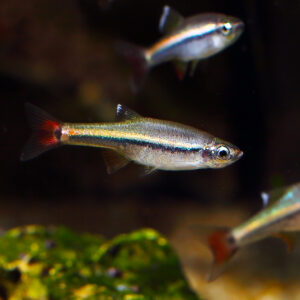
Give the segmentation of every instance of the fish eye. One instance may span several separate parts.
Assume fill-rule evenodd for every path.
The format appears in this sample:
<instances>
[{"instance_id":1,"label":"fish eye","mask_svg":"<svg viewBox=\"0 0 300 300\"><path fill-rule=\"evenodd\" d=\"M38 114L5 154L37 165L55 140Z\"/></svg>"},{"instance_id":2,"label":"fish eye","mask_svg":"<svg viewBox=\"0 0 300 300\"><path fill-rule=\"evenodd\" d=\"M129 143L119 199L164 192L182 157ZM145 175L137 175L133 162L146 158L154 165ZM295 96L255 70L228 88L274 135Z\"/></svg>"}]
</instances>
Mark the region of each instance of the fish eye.
<instances>
[{"instance_id":1,"label":"fish eye","mask_svg":"<svg viewBox=\"0 0 300 300\"><path fill-rule=\"evenodd\" d=\"M225 35L229 35L232 31L232 24L230 22L226 22L222 24L221 29L222 33Z\"/></svg>"},{"instance_id":2,"label":"fish eye","mask_svg":"<svg viewBox=\"0 0 300 300\"><path fill-rule=\"evenodd\" d=\"M218 158L223 160L228 159L229 159L230 155L230 151L227 147L223 146L220 146L217 150L217 156Z\"/></svg>"}]
</instances>

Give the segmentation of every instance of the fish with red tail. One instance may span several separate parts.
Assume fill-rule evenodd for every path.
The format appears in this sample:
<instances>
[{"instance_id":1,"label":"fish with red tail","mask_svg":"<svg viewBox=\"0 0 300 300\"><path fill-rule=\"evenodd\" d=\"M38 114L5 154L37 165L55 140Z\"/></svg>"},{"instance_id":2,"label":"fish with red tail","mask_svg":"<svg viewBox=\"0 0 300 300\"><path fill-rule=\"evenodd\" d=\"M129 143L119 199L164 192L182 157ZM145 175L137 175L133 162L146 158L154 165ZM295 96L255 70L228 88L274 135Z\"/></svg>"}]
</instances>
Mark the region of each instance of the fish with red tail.
<instances>
[{"instance_id":1,"label":"fish with red tail","mask_svg":"<svg viewBox=\"0 0 300 300\"><path fill-rule=\"evenodd\" d=\"M263 209L248 220L234 228L230 229L220 229L208 235L207 241L211 249L214 256L214 262L211 273L208 278L209 281L213 280L223 272L228 262L239 249L250 244L268 237L272 236L280 238L287 244L289 250L292 248L294 241L294 232L300 231L300 183L298 183L287 187L274 190L269 193L262 193L263 202L265 206Z\"/></svg>"},{"instance_id":2,"label":"fish with red tail","mask_svg":"<svg viewBox=\"0 0 300 300\"><path fill-rule=\"evenodd\" d=\"M244 23L238 18L218 13L204 13L185 18L176 11L168 6L165 6L159 24L159 31L165 35L161 39L148 48L139 47L125 42L120 42L118 46L119 52L131 63L133 70L133 88L137 90L142 83L145 76L148 70L159 64L169 61L173 61L179 78L182 79L188 68L191 76L194 72L199 60L205 59L218 53L234 43L239 37L243 31Z\"/></svg>"},{"instance_id":3,"label":"fish with red tail","mask_svg":"<svg viewBox=\"0 0 300 300\"><path fill-rule=\"evenodd\" d=\"M53 148L64 145L71 145L97 147L106 149L103 153L108 173L112 173L125 166L131 161L144 166L146 174L158 169L163 170L188 170L210 168L221 168L229 165L238 160L244 154L237 147L206 132L178 123L143 117L125 106L118 104L116 112L116 121L109 123L65 123L60 121L33 105L27 103L26 107L33 132L21 155L21 160L25 161L35 157L44 152Z\"/></svg>"}]
</instances>

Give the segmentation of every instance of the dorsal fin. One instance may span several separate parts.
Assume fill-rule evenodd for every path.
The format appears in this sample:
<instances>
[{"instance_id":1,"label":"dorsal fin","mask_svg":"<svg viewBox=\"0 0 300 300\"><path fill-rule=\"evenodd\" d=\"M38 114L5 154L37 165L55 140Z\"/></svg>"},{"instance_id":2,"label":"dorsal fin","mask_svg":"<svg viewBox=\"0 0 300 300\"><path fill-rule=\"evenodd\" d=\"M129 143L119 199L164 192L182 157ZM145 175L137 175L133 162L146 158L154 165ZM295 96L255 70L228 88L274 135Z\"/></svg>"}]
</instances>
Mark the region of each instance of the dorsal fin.
<instances>
[{"instance_id":1,"label":"dorsal fin","mask_svg":"<svg viewBox=\"0 0 300 300\"><path fill-rule=\"evenodd\" d=\"M164 34L167 34L171 32L183 22L184 18L184 17L180 15L177 11L168 6L164 6L162 15L161 16L159 24L159 31Z\"/></svg>"},{"instance_id":2,"label":"dorsal fin","mask_svg":"<svg viewBox=\"0 0 300 300\"><path fill-rule=\"evenodd\" d=\"M270 191L271 192L262 192L261 195L262 200L263 204L263 207L269 206L273 204L273 203L277 201L287 192L287 188L285 187L281 187Z\"/></svg>"},{"instance_id":3,"label":"dorsal fin","mask_svg":"<svg viewBox=\"0 0 300 300\"><path fill-rule=\"evenodd\" d=\"M139 114L125 106L120 104L118 104L116 110L116 121L123 121L130 120L142 117Z\"/></svg>"},{"instance_id":4,"label":"dorsal fin","mask_svg":"<svg viewBox=\"0 0 300 300\"><path fill-rule=\"evenodd\" d=\"M261 194L262 204L263 202L263 207L265 207L269 205L270 196L269 195L267 192L262 192Z\"/></svg>"}]
</instances>

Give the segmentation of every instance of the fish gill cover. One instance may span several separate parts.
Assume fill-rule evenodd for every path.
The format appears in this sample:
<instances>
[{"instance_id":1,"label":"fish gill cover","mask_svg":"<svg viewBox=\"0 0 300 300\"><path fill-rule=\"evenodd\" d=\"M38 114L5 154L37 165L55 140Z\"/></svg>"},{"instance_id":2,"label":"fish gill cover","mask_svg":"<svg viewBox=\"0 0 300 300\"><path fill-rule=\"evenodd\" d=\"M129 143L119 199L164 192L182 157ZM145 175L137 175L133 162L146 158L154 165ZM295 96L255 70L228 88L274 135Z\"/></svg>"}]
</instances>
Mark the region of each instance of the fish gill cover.
<instances>
[{"instance_id":1,"label":"fish gill cover","mask_svg":"<svg viewBox=\"0 0 300 300\"><path fill-rule=\"evenodd\" d=\"M0 299L93 299L110 300L114 299L135 300L162 299L183 300L194 300L199 299L189 287L182 272L178 258L165 238L155 231L151 229L138 230L128 234L121 234L111 240L106 240L102 237L89 234L77 234L66 228L60 227L47 228L40 226L27 226L9 230L0 237Z\"/></svg>"}]
</instances>

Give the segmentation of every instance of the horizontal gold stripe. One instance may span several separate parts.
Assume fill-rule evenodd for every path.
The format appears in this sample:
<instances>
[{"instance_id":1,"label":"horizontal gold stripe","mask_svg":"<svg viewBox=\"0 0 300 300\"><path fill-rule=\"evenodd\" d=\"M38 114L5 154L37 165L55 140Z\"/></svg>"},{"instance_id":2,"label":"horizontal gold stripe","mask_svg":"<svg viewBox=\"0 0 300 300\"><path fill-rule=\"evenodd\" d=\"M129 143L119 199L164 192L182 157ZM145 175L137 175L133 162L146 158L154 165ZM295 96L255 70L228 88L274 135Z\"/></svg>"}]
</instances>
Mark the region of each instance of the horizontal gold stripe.
<instances>
[{"instance_id":1,"label":"horizontal gold stripe","mask_svg":"<svg viewBox=\"0 0 300 300\"><path fill-rule=\"evenodd\" d=\"M200 36L211 31L215 30L217 26L218 25L214 23L210 23L205 25L185 30L173 35L167 36L168 37L162 39L156 43L150 48L147 51L147 56L150 57L157 51L161 51L166 48L170 47L170 46L182 41L182 40L195 36Z\"/></svg>"},{"instance_id":2,"label":"horizontal gold stripe","mask_svg":"<svg viewBox=\"0 0 300 300\"><path fill-rule=\"evenodd\" d=\"M69 136L81 136L111 138L122 140L122 139L138 141L152 143L166 146L171 147L188 148L186 149L196 148L200 147L192 143L180 142L166 139L166 138L155 137L147 135L134 132L123 131L111 130L95 128L86 128L82 129L69 126L62 128L62 141L66 141Z\"/></svg>"}]
</instances>

